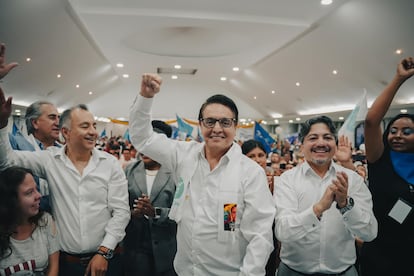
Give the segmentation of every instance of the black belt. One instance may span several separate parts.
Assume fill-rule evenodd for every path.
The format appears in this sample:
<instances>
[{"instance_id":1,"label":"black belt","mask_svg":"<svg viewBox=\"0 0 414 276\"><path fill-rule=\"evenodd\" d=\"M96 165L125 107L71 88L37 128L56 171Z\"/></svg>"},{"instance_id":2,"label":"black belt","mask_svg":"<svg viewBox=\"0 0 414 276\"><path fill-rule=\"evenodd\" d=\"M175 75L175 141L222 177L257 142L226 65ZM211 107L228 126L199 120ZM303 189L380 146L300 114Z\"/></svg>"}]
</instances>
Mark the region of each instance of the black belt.
<instances>
[{"instance_id":1,"label":"black belt","mask_svg":"<svg viewBox=\"0 0 414 276\"><path fill-rule=\"evenodd\" d=\"M352 265L348 267L348 268L341 272L337 273L316 273L308 274L297 271L291 268L285 264L284 264L289 270L294 271L294 272L304 276L341 276L343 275L349 270L354 266Z\"/></svg>"}]
</instances>

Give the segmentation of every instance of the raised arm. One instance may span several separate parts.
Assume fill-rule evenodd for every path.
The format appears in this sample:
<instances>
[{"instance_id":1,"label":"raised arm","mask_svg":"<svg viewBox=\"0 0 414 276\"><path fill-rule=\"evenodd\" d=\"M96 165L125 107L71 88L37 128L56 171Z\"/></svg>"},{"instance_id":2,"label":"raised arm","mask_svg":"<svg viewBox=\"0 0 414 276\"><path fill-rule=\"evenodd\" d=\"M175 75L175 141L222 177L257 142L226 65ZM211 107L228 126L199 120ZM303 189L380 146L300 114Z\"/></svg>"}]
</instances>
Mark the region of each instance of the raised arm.
<instances>
[{"instance_id":1,"label":"raised arm","mask_svg":"<svg viewBox=\"0 0 414 276\"><path fill-rule=\"evenodd\" d=\"M1 43L0 46L0 80L8 74L14 67L18 66L18 63L14 62L7 64L5 62L5 52L6 48L4 43Z\"/></svg>"},{"instance_id":2,"label":"raised arm","mask_svg":"<svg viewBox=\"0 0 414 276\"><path fill-rule=\"evenodd\" d=\"M402 60L398 65L396 74L392 80L374 102L368 112L365 119L365 137L366 155L367 161L372 163L378 160L382 154L384 149L382 138L381 122L388 110L395 95L402 84L414 74L414 59L410 57Z\"/></svg>"}]
</instances>

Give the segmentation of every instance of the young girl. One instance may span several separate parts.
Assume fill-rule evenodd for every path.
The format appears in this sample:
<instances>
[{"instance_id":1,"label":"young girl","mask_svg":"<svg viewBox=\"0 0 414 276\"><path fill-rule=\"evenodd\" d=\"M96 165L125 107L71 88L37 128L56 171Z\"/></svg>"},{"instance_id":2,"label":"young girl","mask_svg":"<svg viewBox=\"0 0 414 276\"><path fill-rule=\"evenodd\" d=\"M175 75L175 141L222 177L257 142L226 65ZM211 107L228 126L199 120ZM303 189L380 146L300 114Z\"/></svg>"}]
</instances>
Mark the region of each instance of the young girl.
<instances>
[{"instance_id":1,"label":"young girl","mask_svg":"<svg viewBox=\"0 0 414 276\"><path fill-rule=\"evenodd\" d=\"M48 213L39 212L39 207L41 195L36 188L36 184L30 170L19 167L11 167L0 173L0 275L37 275L58 276L59 250L56 227L52 218Z\"/></svg>"}]
</instances>

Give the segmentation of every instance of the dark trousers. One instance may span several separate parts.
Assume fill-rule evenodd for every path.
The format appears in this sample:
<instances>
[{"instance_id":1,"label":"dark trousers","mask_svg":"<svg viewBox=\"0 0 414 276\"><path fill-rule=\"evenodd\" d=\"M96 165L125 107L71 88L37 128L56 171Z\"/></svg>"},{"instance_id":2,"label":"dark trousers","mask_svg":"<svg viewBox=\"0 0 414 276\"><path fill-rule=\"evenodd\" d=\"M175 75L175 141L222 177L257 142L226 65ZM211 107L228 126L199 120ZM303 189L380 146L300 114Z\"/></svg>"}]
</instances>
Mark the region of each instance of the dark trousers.
<instances>
[{"instance_id":1,"label":"dark trousers","mask_svg":"<svg viewBox=\"0 0 414 276\"><path fill-rule=\"evenodd\" d=\"M59 276L84 276L88 263L82 263L68 262L61 253L59 264ZM123 276L123 271L122 260L120 254L115 254L113 258L108 261L108 269L105 276Z\"/></svg>"},{"instance_id":2,"label":"dark trousers","mask_svg":"<svg viewBox=\"0 0 414 276\"><path fill-rule=\"evenodd\" d=\"M157 271L152 252L138 252L125 250L123 254L124 272L124 276L177 276L177 275L171 263L171 269L164 271Z\"/></svg>"}]
</instances>

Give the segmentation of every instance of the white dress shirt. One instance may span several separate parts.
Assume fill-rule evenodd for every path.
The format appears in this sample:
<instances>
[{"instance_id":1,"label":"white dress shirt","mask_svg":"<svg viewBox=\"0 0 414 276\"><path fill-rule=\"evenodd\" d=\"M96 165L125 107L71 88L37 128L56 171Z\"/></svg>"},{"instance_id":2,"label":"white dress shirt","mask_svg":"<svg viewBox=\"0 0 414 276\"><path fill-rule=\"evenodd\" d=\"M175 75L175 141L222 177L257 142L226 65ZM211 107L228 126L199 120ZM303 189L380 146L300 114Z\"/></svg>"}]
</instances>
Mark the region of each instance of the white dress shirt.
<instances>
[{"instance_id":1,"label":"white dress shirt","mask_svg":"<svg viewBox=\"0 0 414 276\"><path fill-rule=\"evenodd\" d=\"M378 225L372 210L372 200L370 192L360 176L354 172L332 162L331 166L323 178L319 177L306 162L301 165L283 173L275 186L276 217L275 233L282 246L280 255L282 262L297 271L305 273L337 273L345 270L356 262L355 236L365 241L371 241L376 237ZM344 171L348 176L348 196L354 199L354 207L342 216L334 201L330 209L324 211L320 221L316 216L312 206L318 202L339 171Z\"/></svg>"},{"instance_id":2,"label":"white dress shirt","mask_svg":"<svg viewBox=\"0 0 414 276\"><path fill-rule=\"evenodd\" d=\"M264 275L266 262L273 248L272 227L275 209L271 194L268 189L266 176L262 168L256 163L242 154L239 146L235 142L226 154L222 157L217 166L211 171L204 155L204 143L179 141L168 139L165 135L154 133L150 121L150 111L152 100L138 95L130 112L130 135L132 143L141 152L175 172L177 187L174 201L170 211L170 217L176 221L178 226L177 239L177 253L173 265L180 276L201 275ZM228 231L224 229L224 204L237 203L237 210L235 231Z\"/></svg>"},{"instance_id":3,"label":"white dress shirt","mask_svg":"<svg viewBox=\"0 0 414 276\"><path fill-rule=\"evenodd\" d=\"M13 151L10 146L7 134L7 129L3 127L0 131L0 167L12 165L17 165L31 169L38 176L48 180L53 209L53 213L59 232L61 250L76 254L95 252L100 245L113 249L124 238L125 230L130 218L130 213L128 201L128 190L127 181L118 160L106 152L93 149L91 157L81 176L65 153L66 146L61 148L50 147L46 150L37 152L19 151Z\"/></svg>"}]
</instances>

